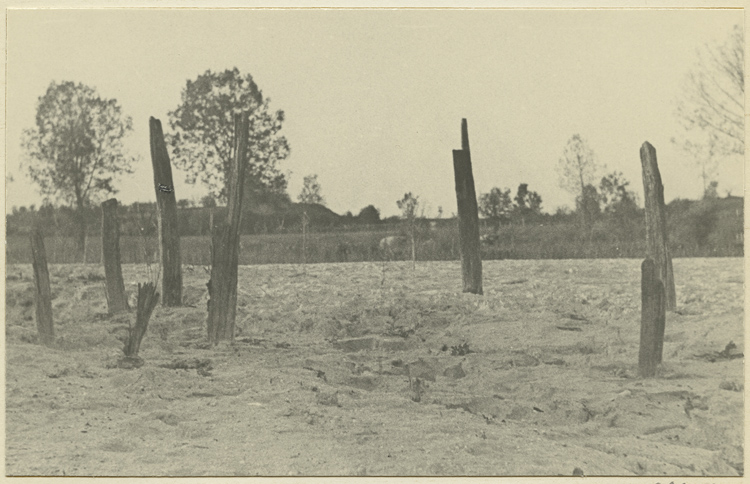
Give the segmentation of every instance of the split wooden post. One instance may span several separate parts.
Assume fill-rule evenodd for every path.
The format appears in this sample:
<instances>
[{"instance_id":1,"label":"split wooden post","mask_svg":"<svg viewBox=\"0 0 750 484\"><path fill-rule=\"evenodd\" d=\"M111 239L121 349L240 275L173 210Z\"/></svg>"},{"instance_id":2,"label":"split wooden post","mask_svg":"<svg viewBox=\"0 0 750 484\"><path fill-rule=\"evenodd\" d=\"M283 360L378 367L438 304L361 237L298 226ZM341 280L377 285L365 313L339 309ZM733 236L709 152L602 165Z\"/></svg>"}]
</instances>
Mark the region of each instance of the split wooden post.
<instances>
[{"instance_id":1,"label":"split wooden post","mask_svg":"<svg viewBox=\"0 0 750 484\"><path fill-rule=\"evenodd\" d=\"M659 278L658 270L655 263L652 259L648 258L643 261L641 268L641 295L642 303L639 360L639 375L646 378L655 376L657 364L662 363L663 343L665 328L665 319L666 305L664 285Z\"/></svg>"},{"instance_id":2,"label":"split wooden post","mask_svg":"<svg viewBox=\"0 0 750 484\"><path fill-rule=\"evenodd\" d=\"M120 236L119 232L118 201L113 198L101 203L102 219L102 259L104 264L106 293L109 314L113 314L129 310L126 296L121 267L120 247L119 242Z\"/></svg>"},{"instance_id":3,"label":"split wooden post","mask_svg":"<svg viewBox=\"0 0 750 484\"><path fill-rule=\"evenodd\" d=\"M54 328L52 314L50 282L49 274L43 238L41 231L37 226L31 235L32 262L36 292L35 293L36 318L37 326L40 342L45 345L49 346L54 343Z\"/></svg>"},{"instance_id":4,"label":"split wooden post","mask_svg":"<svg viewBox=\"0 0 750 484\"><path fill-rule=\"evenodd\" d=\"M212 238L212 260L211 275L208 285L209 293L207 326L209 342L216 344L219 340L233 340L236 314L239 243L239 234L247 145L249 130L248 112L234 115L234 157L227 178L228 198L227 219L218 223Z\"/></svg>"},{"instance_id":5,"label":"split wooden post","mask_svg":"<svg viewBox=\"0 0 750 484\"><path fill-rule=\"evenodd\" d=\"M644 191L647 244L648 257L653 259L659 272L659 279L663 282L667 309L673 311L676 307L676 295L671 256L669 252L666 208L664 201L664 190L658 166L655 148L649 142L644 142L640 150Z\"/></svg>"},{"instance_id":6,"label":"split wooden post","mask_svg":"<svg viewBox=\"0 0 750 484\"><path fill-rule=\"evenodd\" d=\"M182 283L180 245L176 202L170 161L163 135L161 121L152 117L149 119L150 135L150 144L157 204L157 214L159 245L159 249L162 268L162 303L166 306L180 306L182 302Z\"/></svg>"},{"instance_id":7,"label":"split wooden post","mask_svg":"<svg viewBox=\"0 0 750 484\"><path fill-rule=\"evenodd\" d=\"M478 211L471 161L468 136L467 120L463 118L461 126L462 144L462 150L453 150L453 159L456 195L457 199L460 253L462 265L463 291L479 295L483 294L482 283L482 264L480 250Z\"/></svg>"},{"instance_id":8,"label":"split wooden post","mask_svg":"<svg viewBox=\"0 0 750 484\"><path fill-rule=\"evenodd\" d=\"M129 358L137 358L142 340L146 332L150 318L159 300L160 296L153 283L149 282L142 285L138 283L138 293L136 319L135 325L129 329L129 336L124 349L125 356Z\"/></svg>"}]
</instances>

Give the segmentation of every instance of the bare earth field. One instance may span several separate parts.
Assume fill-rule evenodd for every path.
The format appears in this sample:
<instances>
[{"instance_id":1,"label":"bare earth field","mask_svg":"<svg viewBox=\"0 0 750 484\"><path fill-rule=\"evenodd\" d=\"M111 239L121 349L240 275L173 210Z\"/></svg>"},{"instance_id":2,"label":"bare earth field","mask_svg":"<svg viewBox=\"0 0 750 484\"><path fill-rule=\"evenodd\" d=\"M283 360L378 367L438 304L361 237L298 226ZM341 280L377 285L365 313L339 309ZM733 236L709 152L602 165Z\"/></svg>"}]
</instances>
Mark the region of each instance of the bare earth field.
<instances>
[{"instance_id":1,"label":"bare earth field","mask_svg":"<svg viewBox=\"0 0 750 484\"><path fill-rule=\"evenodd\" d=\"M664 361L657 378L645 380L636 377L640 320L640 260L620 260L484 261L484 296L461 294L460 262L420 262L414 271L410 262L244 266L239 269L238 334L235 343L209 348L205 342L207 273L200 267L184 272L185 308L156 308L142 346L143 367L129 370L115 367L132 315L108 317L101 266L57 265L50 266L57 345L53 350L36 345L31 265L8 265L6 304L6 474L39 476L464 475L566 475L735 476L743 473L743 259L675 259L678 311L667 315ZM135 283L148 281L146 266L123 266L127 290L134 294Z\"/></svg>"}]
</instances>

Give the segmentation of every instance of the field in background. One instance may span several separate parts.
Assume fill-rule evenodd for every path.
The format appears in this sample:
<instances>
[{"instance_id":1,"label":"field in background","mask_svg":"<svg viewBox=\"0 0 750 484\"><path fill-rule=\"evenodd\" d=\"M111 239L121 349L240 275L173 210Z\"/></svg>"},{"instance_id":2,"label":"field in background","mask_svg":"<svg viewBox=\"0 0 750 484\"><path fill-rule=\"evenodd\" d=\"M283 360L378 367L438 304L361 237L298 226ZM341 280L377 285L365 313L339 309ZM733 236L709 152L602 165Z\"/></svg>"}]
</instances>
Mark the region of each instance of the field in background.
<instances>
[{"instance_id":1,"label":"field in background","mask_svg":"<svg viewBox=\"0 0 750 484\"><path fill-rule=\"evenodd\" d=\"M482 256L483 260L504 259L575 259L610 258L641 258L645 256L645 234L640 226L614 228L602 225L596 226L590 233L582 233L576 225L560 224L553 225L502 226L497 233L497 241L491 245L483 245ZM396 229L390 231L348 232L315 232L307 235L306 257L303 257L303 238L301 233L242 235L239 263L243 265L296 263L313 263L379 261L384 259L409 260L411 256L408 246L385 255L379 248L380 239L389 235L403 235ZM720 233L700 244L676 230L671 239L673 257L736 257L744 255L742 243L734 238ZM449 226L421 232L417 245L417 260L459 260L457 231ZM122 263L154 263L157 259L157 237L122 236L120 244ZM210 238L206 236L182 236L181 241L181 253L183 264L210 265ZM45 237L46 252L50 263L76 263L73 237ZM8 236L6 248L7 263L31 263L31 256L28 238L24 236ZM87 238L87 263L101 263L101 240L97 235Z\"/></svg>"}]
</instances>

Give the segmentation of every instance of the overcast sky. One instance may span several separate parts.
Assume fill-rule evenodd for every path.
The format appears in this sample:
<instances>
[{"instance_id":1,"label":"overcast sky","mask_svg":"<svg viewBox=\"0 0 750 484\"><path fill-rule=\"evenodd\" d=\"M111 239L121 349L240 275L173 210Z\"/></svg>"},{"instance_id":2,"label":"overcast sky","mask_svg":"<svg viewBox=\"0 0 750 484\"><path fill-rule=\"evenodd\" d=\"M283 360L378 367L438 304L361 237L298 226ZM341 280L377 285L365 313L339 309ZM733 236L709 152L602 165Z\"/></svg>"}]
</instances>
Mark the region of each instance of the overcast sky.
<instances>
[{"instance_id":1,"label":"overcast sky","mask_svg":"<svg viewBox=\"0 0 750 484\"><path fill-rule=\"evenodd\" d=\"M573 203L573 196L560 188L554 168L570 136L580 132L608 170L622 171L642 200L639 148L646 139L656 147L667 199L700 197L702 190L699 168L669 140L682 132L674 117L675 101L701 44L725 41L733 25L742 23L742 10L693 10L149 10L13 10L8 14L7 103L7 173L14 181L6 181L7 210L42 200L20 166L24 154L20 147L21 131L34 125L35 104L51 82L69 80L95 87L102 96L117 99L135 127L125 146L140 158L134 174L119 180L117 197L124 203L155 200L149 150L148 118L160 118L168 131L167 113L177 107L184 84L207 70L237 69L252 75L273 108L286 111L284 129L292 153L279 167L289 174L289 193L295 201L305 175L317 173L328 207L340 214L374 204L384 216L398 213L396 201L409 191L420 197L433 217L441 206L447 216L456 211L451 150L460 148L460 120L467 117L477 193L484 193L494 186L516 189L522 181L542 196L544 212ZM723 159L718 193L742 194L742 159ZM184 183L185 174L175 170L176 197L198 200L207 191Z\"/></svg>"}]
</instances>

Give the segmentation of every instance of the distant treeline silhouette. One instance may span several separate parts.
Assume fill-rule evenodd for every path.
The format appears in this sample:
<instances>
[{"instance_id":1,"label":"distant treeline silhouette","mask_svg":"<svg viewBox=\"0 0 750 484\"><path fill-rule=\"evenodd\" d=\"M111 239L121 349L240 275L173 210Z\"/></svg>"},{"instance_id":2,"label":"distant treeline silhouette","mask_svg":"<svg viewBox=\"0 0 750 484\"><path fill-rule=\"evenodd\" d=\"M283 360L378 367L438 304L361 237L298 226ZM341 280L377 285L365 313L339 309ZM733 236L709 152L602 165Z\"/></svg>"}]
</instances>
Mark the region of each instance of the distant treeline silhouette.
<instances>
[{"instance_id":1,"label":"distant treeline silhouette","mask_svg":"<svg viewBox=\"0 0 750 484\"><path fill-rule=\"evenodd\" d=\"M320 204L287 203L279 211L263 206L245 211L241 225L242 243L240 263L278 263L362 261L383 259L377 244L383 236L405 234L407 228L397 216L380 220L376 209L367 207L358 215L339 215ZM582 227L578 214L560 210L554 214L541 213L519 219L482 220L482 233L488 235L481 251L484 259L529 259L642 257L645 250L645 230L643 209L617 213L600 213L588 228ZM700 201L677 199L668 204L668 222L672 252L674 257L743 256L743 198L730 196L725 198L706 198ZM74 262L75 211L67 207L14 208L13 213L6 215L8 263L30 262L27 237L35 224L39 225L48 241L51 263ZM156 248L156 212L154 203L136 203L120 207L123 263L153 262ZM207 264L211 220L224 217L224 207L189 207L184 204L178 212L184 263ZM419 219L418 260L454 260L458 258L457 221L453 218L427 219ZM86 210L88 234L87 261L99 260L101 215L99 207L91 207ZM308 240L307 259L302 258L301 229L303 212L309 220L308 231L316 234ZM396 253L389 256L407 260L407 254Z\"/></svg>"}]
</instances>

